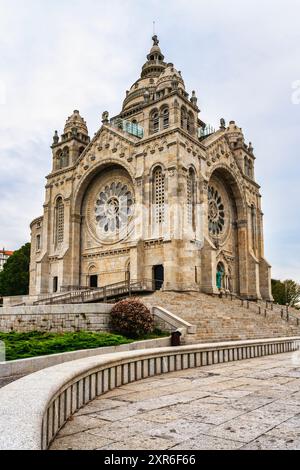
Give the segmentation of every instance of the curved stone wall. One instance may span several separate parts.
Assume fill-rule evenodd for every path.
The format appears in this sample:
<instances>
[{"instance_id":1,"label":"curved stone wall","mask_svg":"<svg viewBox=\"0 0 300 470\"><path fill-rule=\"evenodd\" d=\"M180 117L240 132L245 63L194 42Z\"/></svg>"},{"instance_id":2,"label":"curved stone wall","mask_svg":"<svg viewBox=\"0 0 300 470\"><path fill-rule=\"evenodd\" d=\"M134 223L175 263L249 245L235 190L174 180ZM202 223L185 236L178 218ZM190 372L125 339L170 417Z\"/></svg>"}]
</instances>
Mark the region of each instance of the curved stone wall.
<instances>
[{"instance_id":1,"label":"curved stone wall","mask_svg":"<svg viewBox=\"0 0 300 470\"><path fill-rule=\"evenodd\" d=\"M0 390L0 449L24 449L28 450L47 449L61 428L72 414L95 398L116 387L149 377L169 372L239 360L298 350L300 342L300 337L293 338L282 338L207 344L152 349L117 353L91 357L48 368L19 380L7 386Z\"/></svg>"}]
</instances>

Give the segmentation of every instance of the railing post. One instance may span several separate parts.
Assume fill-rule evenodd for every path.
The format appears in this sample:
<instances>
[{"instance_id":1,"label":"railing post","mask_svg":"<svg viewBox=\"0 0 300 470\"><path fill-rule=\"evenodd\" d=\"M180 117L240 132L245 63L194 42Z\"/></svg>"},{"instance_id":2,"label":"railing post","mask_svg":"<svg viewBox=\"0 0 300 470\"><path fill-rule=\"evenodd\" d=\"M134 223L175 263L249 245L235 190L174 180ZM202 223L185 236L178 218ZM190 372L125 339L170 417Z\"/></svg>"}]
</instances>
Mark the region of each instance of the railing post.
<instances>
[{"instance_id":1,"label":"railing post","mask_svg":"<svg viewBox=\"0 0 300 470\"><path fill-rule=\"evenodd\" d=\"M104 286L103 289L103 299L105 303L107 300L106 286Z\"/></svg>"}]
</instances>

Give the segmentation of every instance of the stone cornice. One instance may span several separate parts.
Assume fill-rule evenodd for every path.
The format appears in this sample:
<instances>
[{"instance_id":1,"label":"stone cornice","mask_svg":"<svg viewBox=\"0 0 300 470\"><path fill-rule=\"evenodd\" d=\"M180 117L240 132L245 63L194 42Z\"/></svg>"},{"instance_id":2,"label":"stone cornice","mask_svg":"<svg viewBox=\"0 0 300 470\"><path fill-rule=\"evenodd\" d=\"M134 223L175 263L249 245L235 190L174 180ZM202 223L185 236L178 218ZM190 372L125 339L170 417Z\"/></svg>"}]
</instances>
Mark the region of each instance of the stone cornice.
<instances>
[{"instance_id":1,"label":"stone cornice","mask_svg":"<svg viewBox=\"0 0 300 470\"><path fill-rule=\"evenodd\" d=\"M30 228L34 227L32 226L38 224L39 222L41 223L43 222L43 218L45 217L41 216L37 218L32 221L30 225Z\"/></svg>"}]
</instances>

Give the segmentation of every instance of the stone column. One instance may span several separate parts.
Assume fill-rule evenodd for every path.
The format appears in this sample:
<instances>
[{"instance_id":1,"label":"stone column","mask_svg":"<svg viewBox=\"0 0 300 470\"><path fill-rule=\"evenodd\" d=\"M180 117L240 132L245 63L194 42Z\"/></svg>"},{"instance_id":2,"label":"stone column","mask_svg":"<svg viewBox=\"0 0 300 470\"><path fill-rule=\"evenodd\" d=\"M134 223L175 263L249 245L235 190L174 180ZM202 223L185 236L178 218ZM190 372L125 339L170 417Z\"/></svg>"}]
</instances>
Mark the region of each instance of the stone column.
<instances>
[{"instance_id":1,"label":"stone column","mask_svg":"<svg viewBox=\"0 0 300 470\"><path fill-rule=\"evenodd\" d=\"M248 261L247 257L248 247L248 241L247 232L248 228L247 223L247 219L243 220L239 220L237 223L238 252L239 282L239 294L243 297L248 297Z\"/></svg>"},{"instance_id":2,"label":"stone column","mask_svg":"<svg viewBox=\"0 0 300 470\"><path fill-rule=\"evenodd\" d=\"M81 285L82 280L81 277L81 266L82 262L81 257L81 226L83 222L82 218L80 214L72 214L71 217L70 243L71 251L70 258L71 278L70 276L71 281L71 285Z\"/></svg>"},{"instance_id":3,"label":"stone column","mask_svg":"<svg viewBox=\"0 0 300 470\"><path fill-rule=\"evenodd\" d=\"M210 294L218 294L219 292L216 283L216 256L217 250L213 244L209 239L205 238L204 241L204 245L202 249L201 256L201 291Z\"/></svg>"},{"instance_id":4,"label":"stone column","mask_svg":"<svg viewBox=\"0 0 300 470\"><path fill-rule=\"evenodd\" d=\"M142 240L138 242L136 246L131 248L130 251L130 276L131 280L142 280L144 277L144 244Z\"/></svg>"},{"instance_id":5,"label":"stone column","mask_svg":"<svg viewBox=\"0 0 300 470\"><path fill-rule=\"evenodd\" d=\"M177 290L179 285L179 277L180 269L178 263L178 242L181 222L180 217L178 200L179 184L179 175L177 166L174 161L173 165L169 166L166 172L166 203L165 218L163 238L164 238L163 262L164 268L164 290ZM172 160L175 160L175 154Z\"/></svg>"}]
</instances>

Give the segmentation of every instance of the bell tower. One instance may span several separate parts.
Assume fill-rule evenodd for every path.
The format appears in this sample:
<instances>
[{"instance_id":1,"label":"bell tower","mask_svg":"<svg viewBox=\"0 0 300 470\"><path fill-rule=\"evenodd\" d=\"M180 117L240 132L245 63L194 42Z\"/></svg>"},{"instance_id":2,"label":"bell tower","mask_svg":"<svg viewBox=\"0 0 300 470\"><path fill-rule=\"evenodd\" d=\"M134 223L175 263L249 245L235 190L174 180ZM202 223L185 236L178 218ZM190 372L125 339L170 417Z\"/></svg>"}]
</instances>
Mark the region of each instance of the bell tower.
<instances>
[{"instance_id":1,"label":"bell tower","mask_svg":"<svg viewBox=\"0 0 300 470\"><path fill-rule=\"evenodd\" d=\"M53 137L52 151L53 155L53 163L52 172L58 171L74 165L79 157L90 142L90 138L88 134L88 129L85 120L80 115L79 110L74 110L73 114L68 118L65 125L64 132L60 139L57 130Z\"/></svg>"}]
</instances>

